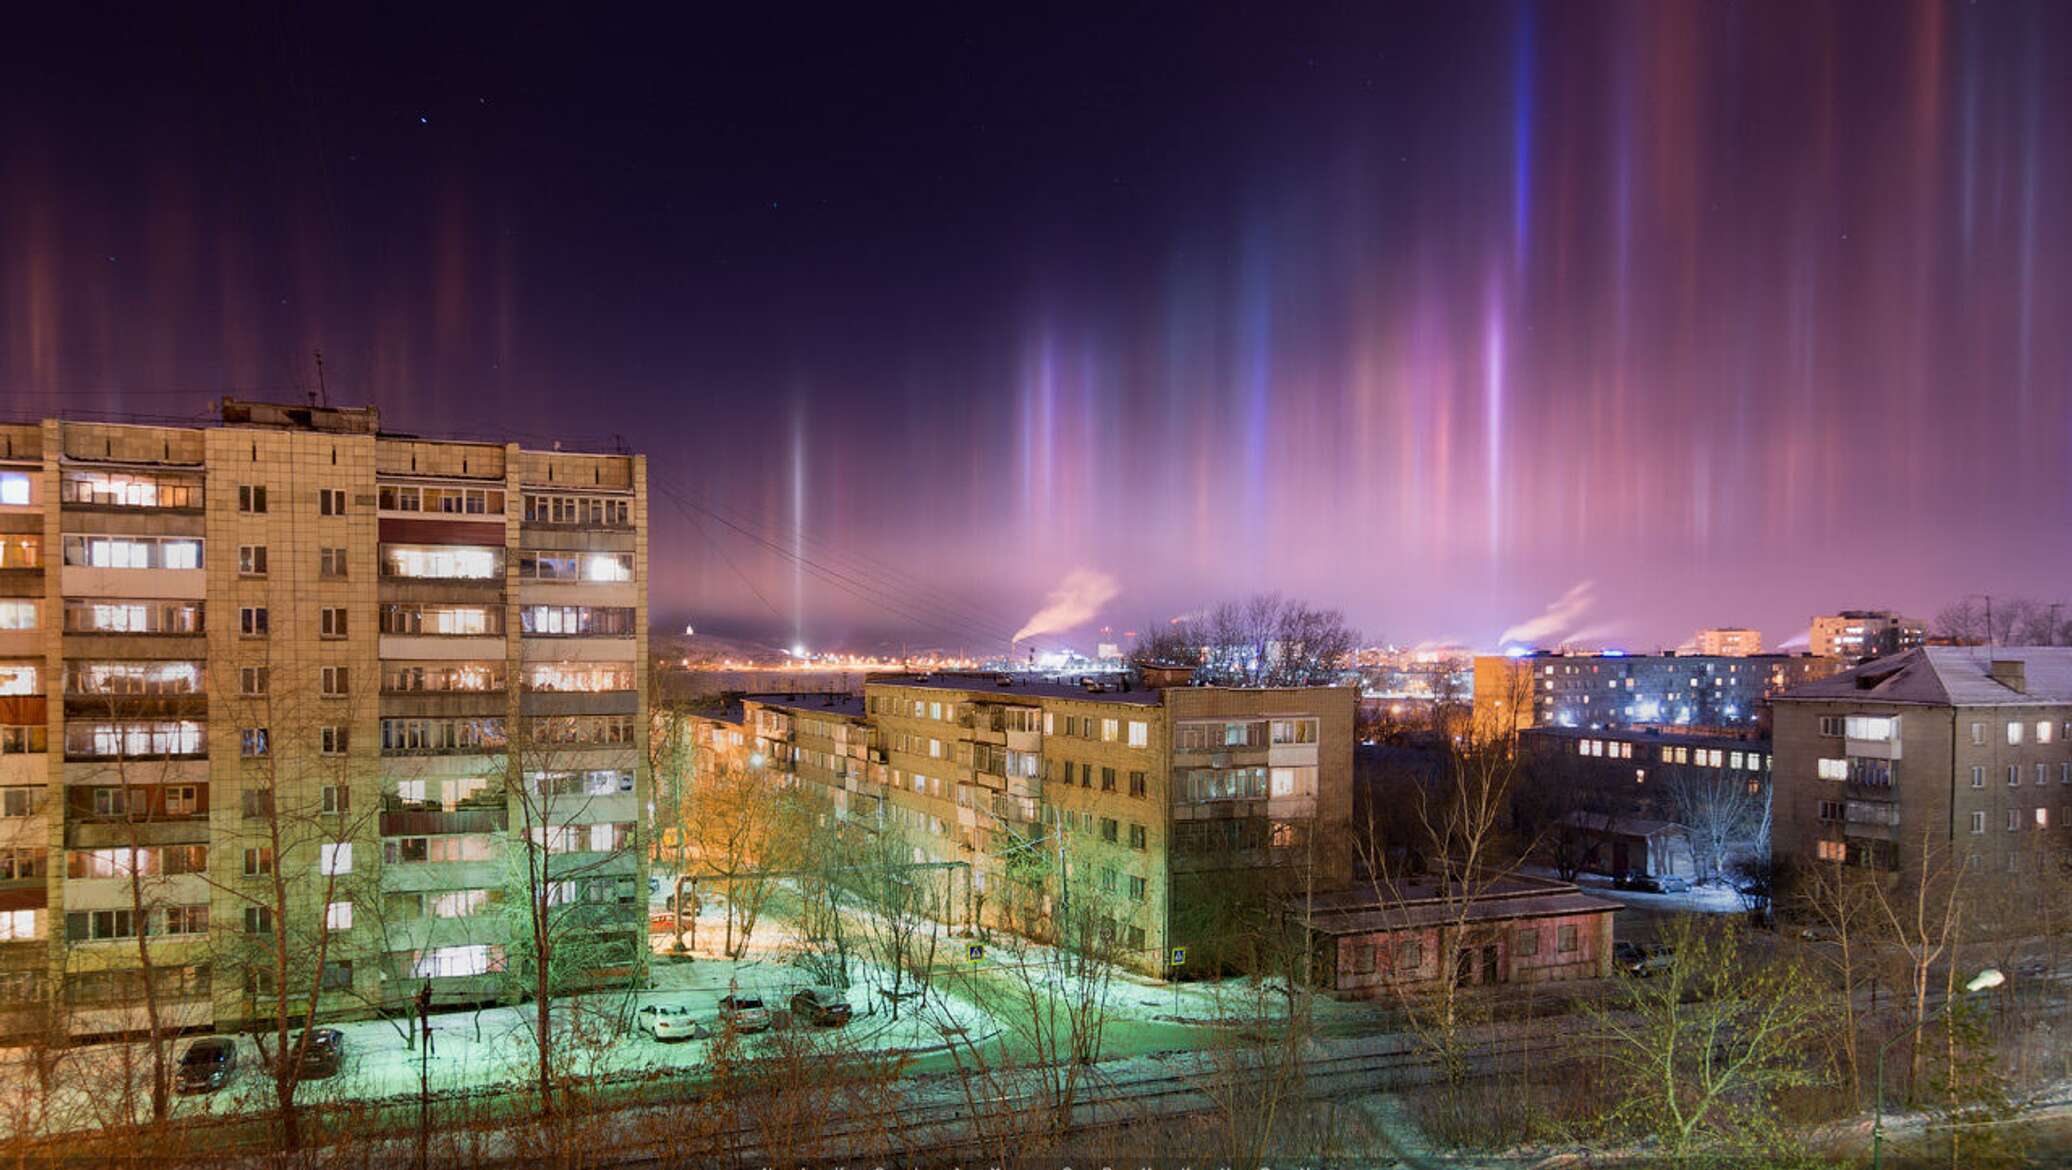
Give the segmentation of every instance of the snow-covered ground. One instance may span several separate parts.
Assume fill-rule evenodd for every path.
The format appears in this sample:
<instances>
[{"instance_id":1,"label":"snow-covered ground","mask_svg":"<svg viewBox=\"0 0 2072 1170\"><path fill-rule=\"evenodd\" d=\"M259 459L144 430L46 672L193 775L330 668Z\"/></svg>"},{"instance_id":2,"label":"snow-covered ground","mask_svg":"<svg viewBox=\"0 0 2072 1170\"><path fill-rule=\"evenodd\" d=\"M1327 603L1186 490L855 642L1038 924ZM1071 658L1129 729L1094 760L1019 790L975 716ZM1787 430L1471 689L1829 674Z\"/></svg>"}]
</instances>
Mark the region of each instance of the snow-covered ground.
<instances>
[{"instance_id":1,"label":"snow-covered ground","mask_svg":"<svg viewBox=\"0 0 2072 1170\"><path fill-rule=\"evenodd\" d=\"M654 954L647 988L567 998L556 1003L557 1062L570 1076L610 1079L699 1074L709 1059L710 1038L661 1043L637 1029L635 1012L644 1004L682 1005L716 1034L720 997L750 992L781 1013L797 990L827 982L824 965L811 970L795 962L805 949L782 896L772 898L739 960L721 954L726 927L722 903L707 895L697 917L693 950L679 953L673 931L650 934ZM968 939L944 933L938 940L934 975L926 998L914 996L915 978L904 976L898 1013L891 1011L892 971L851 953L847 996L857 1015L840 1033L825 1037L853 1050L920 1054L1022 1034L1043 993L1074 1001L1088 993L1045 946L995 939L976 963L967 957ZM345 1036L342 1071L301 1085L297 1098L305 1103L415 1099L422 1075L433 1095L527 1087L533 1074L535 1010L529 1003L434 1013L429 1046L413 1045L406 1022L374 1019L331 1023ZM1118 1054L1144 1054L1198 1047L1214 1033L1271 1023L1288 1011L1285 989L1236 979L1168 983L1116 969L1107 978L1103 1005L1108 1045ZM60 1131L117 1123L124 1080L137 1087L128 1099L142 1109L149 1057L142 1044L102 1043L65 1052L48 1112ZM177 1100L178 1115L229 1115L270 1109L273 1089L252 1036L239 1035L237 1072L224 1090ZM1318 1023L1372 1016L1375 1007L1310 996L1309 1008ZM27 1049L0 1049L0 1077L19 1087L33 1084ZM750 1056L774 1043L774 1032L742 1038L743 1052ZM31 1112L0 1107L0 1137ZM865 950L861 923L851 941L852 952ZM171 1046L175 1057L192 1041L184 1038Z\"/></svg>"},{"instance_id":2,"label":"snow-covered ground","mask_svg":"<svg viewBox=\"0 0 2072 1170\"><path fill-rule=\"evenodd\" d=\"M1744 912L1746 908L1739 894L1722 880L1695 885L1683 892L1659 894L1615 889L1611 876L1584 872L1574 879L1576 885L1589 892L1618 900L1636 908L1668 912L1707 913L1719 914ZM1550 867L1535 865L1520 866L1519 872L1530 876L1559 880L1559 875Z\"/></svg>"}]
</instances>

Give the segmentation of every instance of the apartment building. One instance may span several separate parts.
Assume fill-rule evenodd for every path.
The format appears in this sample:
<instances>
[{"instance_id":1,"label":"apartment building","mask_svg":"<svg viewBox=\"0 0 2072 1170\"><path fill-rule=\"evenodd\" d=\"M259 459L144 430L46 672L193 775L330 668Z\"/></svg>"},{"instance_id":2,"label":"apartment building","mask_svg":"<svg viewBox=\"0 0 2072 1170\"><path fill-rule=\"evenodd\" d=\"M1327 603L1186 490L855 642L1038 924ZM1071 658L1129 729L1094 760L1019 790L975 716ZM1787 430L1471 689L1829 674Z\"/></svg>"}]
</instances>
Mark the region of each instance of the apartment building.
<instances>
[{"instance_id":1,"label":"apartment building","mask_svg":"<svg viewBox=\"0 0 2072 1170\"><path fill-rule=\"evenodd\" d=\"M1546 726L1600 729L1642 726L1740 731L1761 727L1769 697L1841 670L1841 661L1809 655L1763 654L1744 656L1536 652L1522 655L1478 656L1475 661L1475 714L1478 727L1520 729Z\"/></svg>"},{"instance_id":2,"label":"apartment building","mask_svg":"<svg viewBox=\"0 0 2072 1170\"><path fill-rule=\"evenodd\" d=\"M44 1026L52 1009L76 1035L138 1031L146 965L167 1027L233 1027L278 1003L277 971L316 989L322 1015L349 1015L404 1001L429 980L440 1000L495 998L512 945L506 902L528 839L543 851L554 900L586 914L582 936L640 966L645 903L639 849L631 848L645 789L645 467L641 456L529 451L510 444L435 441L382 433L376 411L223 400L217 426L168 426L60 421L0 426L0 899L0 993L15 1027Z\"/></svg>"},{"instance_id":3,"label":"apartment building","mask_svg":"<svg viewBox=\"0 0 2072 1170\"><path fill-rule=\"evenodd\" d=\"M1859 665L1839 675L1795 689L1775 700L1775 851L1799 864L1838 863L1912 877L1956 862L1996 873L2039 873L2072 840L2072 648L1926 647Z\"/></svg>"},{"instance_id":4,"label":"apartment building","mask_svg":"<svg viewBox=\"0 0 2072 1170\"><path fill-rule=\"evenodd\" d=\"M1712 657L1745 657L1760 654L1762 650L1762 637L1759 630L1748 627L1715 627L1699 630L1693 642L1696 655Z\"/></svg>"},{"instance_id":5,"label":"apartment building","mask_svg":"<svg viewBox=\"0 0 2072 1170\"><path fill-rule=\"evenodd\" d=\"M1175 947L1192 948L1195 969L1212 964L1221 919L1237 889L1285 892L1311 880L1320 889L1346 885L1355 695L1353 688L1244 689L1073 684L971 675L871 678L860 696L748 696L741 715L751 766L770 769L822 800L842 819L902 835L916 862L955 871L966 884L951 915L970 912L991 924L1041 937L1059 896L1096 900L1126 964L1149 974L1167 974ZM1014 890L1014 858L1033 850L1045 857L1045 890ZM733 729L717 723L700 738L727 746Z\"/></svg>"},{"instance_id":6,"label":"apartment building","mask_svg":"<svg viewBox=\"0 0 2072 1170\"><path fill-rule=\"evenodd\" d=\"M1849 662L1894 655L1925 645L1927 624L1919 619L1903 617L1887 610L1846 610L1837 614L1817 616L1812 619L1809 647L1814 654Z\"/></svg>"}]
</instances>

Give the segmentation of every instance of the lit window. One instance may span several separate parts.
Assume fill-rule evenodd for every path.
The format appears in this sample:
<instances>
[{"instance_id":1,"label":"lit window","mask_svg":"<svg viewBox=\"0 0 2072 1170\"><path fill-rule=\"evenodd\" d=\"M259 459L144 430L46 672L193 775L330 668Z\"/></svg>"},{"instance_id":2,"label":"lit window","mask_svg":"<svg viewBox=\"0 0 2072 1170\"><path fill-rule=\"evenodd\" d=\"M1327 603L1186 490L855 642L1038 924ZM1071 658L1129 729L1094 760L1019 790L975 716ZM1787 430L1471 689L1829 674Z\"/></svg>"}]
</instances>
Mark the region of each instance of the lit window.
<instances>
[{"instance_id":1,"label":"lit window","mask_svg":"<svg viewBox=\"0 0 2072 1170\"><path fill-rule=\"evenodd\" d=\"M1897 717L1861 715L1846 716L1846 734L1849 739L1880 742L1889 742L1895 738L1898 722Z\"/></svg>"},{"instance_id":2,"label":"lit window","mask_svg":"<svg viewBox=\"0 0 2072 1170\"><path fill-rule=\"evenodd\" d=\"M1840 862L1846 860L1847 852L1844 842L1823 840L1816 843L1816 855L1820 860Z\"/></svg>"},{"instance_id":3,"label":"lit window","mask_svg":"<svg viewBox=\"0 0 2072 1170\"><path fill-rule=\"evenodd\" d=\"M502 947L488 944L472 944L437 948L418 952L412 973L414 978L438 978L476 976L502 969L503 953Z\"/></svg>"},{"instance_id":4,"label":"lit window","mask_svg":"<svg viewBox=\"0 0 2072 1170\"><path fill-rule=\"evenodd\" d=\"M319 873L326 876L335 876L352 872L353 864L352 851L353 847L351 843L325 843L320 846Z\"/></svg>"},{"instance_id":5,"label":"lit window","mask_svg":"<svg viewBox=\"0 0 2072 1170\"><path fill-rule=\"evenodd\" d=\"M2009 721L2006 725L2006 736L2008 745L2018 745L2022 743L2024 738L2024 724L2018 721Z\"/></svg>"},{"instance_id":6,"label":"lit window","mask_svg":"<svg viewBox=\"0 0 2072 1170\"><path fill-rule=\"evenodd\" d=\"M2047 720L2039 720L2035 726L2036 741L2040 744L2048 744L2053 742L2054 723Z\"/></svg>"},{"instance_id":7,"label":"lit window","mask_svg":"<svg viewBox=\"0 0 2072 1170\"><path fill-rule=\"evenodd\" d=\"M1821 780L1846 780L1849 774L1848 761L1844 758L1820 758L1818 762L1818 775Z\"/></svg>"},{"instance_id":8,"label":"lit window","mask_svg":"<svg viewBox=\"0 0 2072 1170\"><path fill-rule=\"evenodd\" d=\"M31 477L29 473L14 471L0 472L0 505L15 506L28 506L31 501Z\"/></svg>"},{"instance_id":9,"label":"lit window","mask_svg":"<svg viewBox=\"0 0 2072 1170\"><path fill-rule=\"evenodd\" d=\"M346 931L353 928L353 903L349 901L335 901L327 904L325 917L326 929L332 931Z\"/></svg>"}]
</instances>

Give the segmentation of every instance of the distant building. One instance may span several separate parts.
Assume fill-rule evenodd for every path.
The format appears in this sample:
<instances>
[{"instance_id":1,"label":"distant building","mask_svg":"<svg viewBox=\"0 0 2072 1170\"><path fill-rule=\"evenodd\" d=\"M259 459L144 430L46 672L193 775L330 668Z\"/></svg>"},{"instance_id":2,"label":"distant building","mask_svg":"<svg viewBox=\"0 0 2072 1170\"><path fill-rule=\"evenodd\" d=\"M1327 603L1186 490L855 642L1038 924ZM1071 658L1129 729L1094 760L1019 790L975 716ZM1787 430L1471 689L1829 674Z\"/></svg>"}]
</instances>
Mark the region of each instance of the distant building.
<instances>
[{"instance_id":1,"label":"distant building","mask_svg":"<svg viewBox=\"0 0 2072 1170\"><path fill-rule=\"evenodd\" d=\"M1044 911L1016 919L1010 909L1048 903L1048 891L1015 891L1012 863L1031 849L1067 856L1066 879L1102 905L1126 963L1145 973L1165 974L1173 946L1192 947L1189 970L1212 967L1215 942L1210 904L1242 882L1291 885L1314 863L1320 887L1344 887L1350 876L1339 850L1350 828L1355 689L1086 686L984 675L873 677L860 696L748 695L738 716L708 712L692 739L746 759L825 803L840 821L900 837L918 864L958 868L966 885L955 892L987 923L1042 937Z\"/></svg>"},{"instance_id":2,"label":"distant building","mask_svg":"<svg viewBox=\"0 0 2072 1170\"><path fill-rule=\"evenodd\" d=\"M1666 654L1640 655L1537 652L1526 655L1477 656L1474 677L1475 718L1478 728L1519 730L1545 726L1596 729L1642 726L1743 730L1760 727L1768 697L1836 672L1843 664L1831 659L1802 655L1768 654L1739 657Z\"/></svg>"},{"instance_id":3,"label":"distant building","mask_svg":"<svg viewBox=\"0 0 2072 1170\"><path fill-rule=\"evenodd\" d=\"M1760 654L1762 650L1762 637L1759 630L1746 627L1716 627L1700 630L1695 639L1695 652L1702 656L1727 657L1746 657Z\"/></svg>"},{"instance_id":4,"label":"distant building","mask_svg":"<svg viewBox=\"0 0 2072 1170\"><path fill-rule=\"evenodd\" d=\"M1630 785L1652 783L1663 769L1678 767L1707 767L1751 774L1752 778L1766 777L1771 765L1771 740L1757 735L1694 734L1635 727L1599 730L1557 727L1536 727L1519 732L1519 748L1529 759L1572 758L1583 769L1601 769L1604 778Z\"/></svg>"},{"instance_id":5,"label":"distant building","mask_svg":"<svg viewBox=\"0 0 2072 1170\"><path fill-rule=\"evenodd\" d=\"M1681 825L1668 820L1577 811L1569 813L1560 821L1559 830L1578 838L1577 869L1588 872L1615 875L1631 873L1652 876L1697 877L1695 858L1687 830Z\"/></svg>"},{"instance_id":6,"label":"distant building","mask_svg":"<svg viewBox=\"0 0 2072 1170\"><path fill-rule=\"evenodd\" d=\"M1903 617L1891 611L1877 610L1848 610L1832 615L1817 616L1811 622L1810 649L1813 654L1851 662L1897 654L1922 646L1926 641L1926 624L1918 619Z\"/></svg>"},{"instance_id":7,"label":"distant building","mask_svg":"<svg viewBox=\"0 0 2072 1170\"><path fill-rule=\"evenodd\" d=\"M1775 698L1774 845L1777 855L1802 864L1828 862L1912 875L1945 863L1934 855L1961 856L1963 863L1989 872L2037 874L2058 863L2072 830L2072 648L1976 648L1932 646L1867 663Z\"/></svg>"}]
</instances>

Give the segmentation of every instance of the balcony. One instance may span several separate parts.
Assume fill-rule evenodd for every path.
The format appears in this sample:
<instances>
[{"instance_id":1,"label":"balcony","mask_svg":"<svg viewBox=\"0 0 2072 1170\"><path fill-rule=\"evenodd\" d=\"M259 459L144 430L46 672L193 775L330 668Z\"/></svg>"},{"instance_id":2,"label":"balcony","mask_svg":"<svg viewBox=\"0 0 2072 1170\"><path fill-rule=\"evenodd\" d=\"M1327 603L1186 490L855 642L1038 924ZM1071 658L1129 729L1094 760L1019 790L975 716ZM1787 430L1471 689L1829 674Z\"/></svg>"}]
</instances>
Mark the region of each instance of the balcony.
<instances>
[{"instance_id":1,"label":"balcony","mask_svg":"<svg viewBox=\"0 0 2072 1170\"><path fill-rule=\"evenodd\" d=\"M992 798L990 806L994 815L1005 821L1021 824L1035 824L1039 819L1038 805L1035 800L996 795Z\"/></svg>"},{"instance_id":2,"label":"balcony","mask_svg":"<svg viewBox=\"0 0 2072 1170\"><path fill-rule=\"evenodd\" d=\"M407 806L390 798L385 798L379 817L379 834L384 837L438 836L460 834L501 833L507 831L509 823L508 809L503 807L462 807L451 810Z\"/></svg>"},{"instance_id":3,"label":"balcony","mask_svg":"<svg viewBox=\"0 0 2072 1170\"><path fill-rule=\"evenodd\" d=\"M68 816L65 826L65 845L72 849L90 849L205 844L210 842L210 824L207 812L182 816L132 820L120 817L90 817Z\"/></svg>"}]
</instances>

